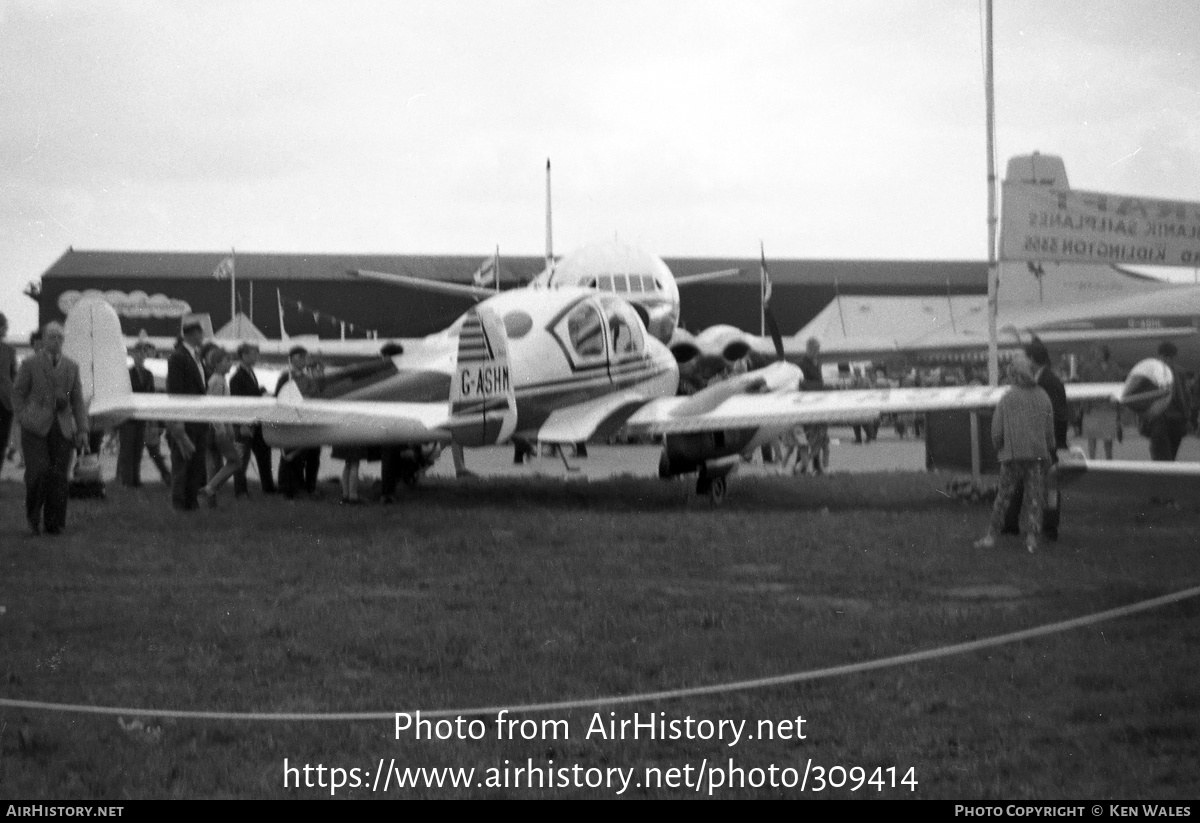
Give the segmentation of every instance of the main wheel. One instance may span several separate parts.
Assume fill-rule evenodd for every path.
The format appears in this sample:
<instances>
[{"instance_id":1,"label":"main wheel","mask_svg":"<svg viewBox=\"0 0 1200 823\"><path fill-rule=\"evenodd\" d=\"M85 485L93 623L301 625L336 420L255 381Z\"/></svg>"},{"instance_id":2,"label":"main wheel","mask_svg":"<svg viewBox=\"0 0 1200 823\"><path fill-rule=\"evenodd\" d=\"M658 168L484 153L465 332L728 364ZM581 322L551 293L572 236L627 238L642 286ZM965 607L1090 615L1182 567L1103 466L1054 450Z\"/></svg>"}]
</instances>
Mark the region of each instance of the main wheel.
<instances>
[{"instance_id":1,"label":"main wheel","mask_svg":"<svg viewBox=\"0 0 1200 823\"><path fill-rule=\"evenodd\" d=\"M720 505L724 501L727 490L727 482L725 477L721 476L713 479L709 489L709 495L711 500L714 505Z\"/></svg>"}]
</instances>

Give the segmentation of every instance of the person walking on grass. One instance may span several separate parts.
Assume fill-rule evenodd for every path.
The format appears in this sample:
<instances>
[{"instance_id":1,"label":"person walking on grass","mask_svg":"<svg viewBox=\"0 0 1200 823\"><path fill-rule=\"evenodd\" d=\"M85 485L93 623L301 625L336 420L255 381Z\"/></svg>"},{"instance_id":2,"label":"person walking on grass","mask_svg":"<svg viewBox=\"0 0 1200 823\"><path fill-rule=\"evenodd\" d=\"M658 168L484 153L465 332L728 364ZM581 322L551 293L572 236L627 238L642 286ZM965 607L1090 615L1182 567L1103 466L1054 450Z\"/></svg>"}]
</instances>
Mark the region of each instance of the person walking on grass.
<instances>
[{"instance_id":1,"label":"person walking on grass","mask_svg":"<svg viewBox=\"0 0 1200 823\"><path fill-rule=\"evenodd\" d=\"M1011 386L998 403L992 419L992 438L1001 467L1000 482L987 533L974 544L977 549L989 549L995 546L997 536L1003 529L1008 510L1013 505L1022 486L1024 490L1022 521L1025 546L1031 554L1037 549L1042 526L1045 487L1044 477L1056 445L1054 410L1048 395L1035 381L1028 359L1018 354L1009 364L1008 373Z\"/></svg>"},{"instance_id":2,"label":"person walking on grass","mask_svg":"<svg viewBox=\"0 0 1200 823\"><path fill-rule=\"evenodd\" d=\"M210 508L217 508L216 492L219 488L242 468L242 454L234 436L234 427L228 423L212 423L212 436L218 457L222 462L215 469L207 483L199 491L199 495L208 501ZM232 356L226 351L218 347L210 350L207 360L209 374L207 395L221 397L230 395L226 376L232 366Z\"/></svg>"}]
</instances>

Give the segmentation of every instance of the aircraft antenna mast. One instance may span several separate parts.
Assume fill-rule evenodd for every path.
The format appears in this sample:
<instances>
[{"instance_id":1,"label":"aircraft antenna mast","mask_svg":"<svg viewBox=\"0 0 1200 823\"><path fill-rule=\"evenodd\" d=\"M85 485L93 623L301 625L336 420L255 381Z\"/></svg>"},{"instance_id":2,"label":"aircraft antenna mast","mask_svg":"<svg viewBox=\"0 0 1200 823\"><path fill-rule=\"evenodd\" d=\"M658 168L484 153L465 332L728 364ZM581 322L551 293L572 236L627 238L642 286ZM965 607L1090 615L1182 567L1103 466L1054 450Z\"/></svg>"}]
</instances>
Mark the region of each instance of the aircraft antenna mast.
<instances>
[{"instance_id":1,"label":"aircraft antenna mast","mask_svg":"<svg viewBox=\"0 0 1200 823\"><path fill-rule=\"evenodd\" d=\"M546 186L545 235L546 239L545 258L545 265L548 276L553 275L554 265L552 233L551 188L551 165L549 157L546 163Z\"/></svg>"},{"instance_id":2,"label":"aircraft antenna mast","mask_svg":"<svg viewBox=\"0 0 1200 823\"><path fill-rule=\"evenodd\" d=\"M996 248L997 220L996 205L995 130L993 63L992 0L986 0L985 39L985 80L988 181L988 329L988 381L990 386L998 386L999 380L997 319L998 301L998 266Z\"/></svg>"}]
</instances>

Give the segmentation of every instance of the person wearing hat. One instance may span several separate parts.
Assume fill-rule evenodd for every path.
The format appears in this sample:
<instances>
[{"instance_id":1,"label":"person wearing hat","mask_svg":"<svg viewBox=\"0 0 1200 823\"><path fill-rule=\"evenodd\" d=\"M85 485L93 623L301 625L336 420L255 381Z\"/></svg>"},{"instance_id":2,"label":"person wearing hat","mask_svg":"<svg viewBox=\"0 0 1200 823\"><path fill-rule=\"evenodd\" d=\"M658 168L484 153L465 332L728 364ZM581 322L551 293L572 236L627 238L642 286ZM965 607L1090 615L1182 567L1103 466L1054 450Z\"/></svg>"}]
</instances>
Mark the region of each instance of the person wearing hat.
<instances>
[{"instance_id":1,"label":"person wearing hat","mask_svg":"<svg viewBox=\"0 0 1200 823\"><path fill-rule=\"evenodd\" d=\"M1056 445L1053 407L1045 391L1036 384L1028 359L1018 354L1009 362L1008 373L1011 386L1000 399L993 414L991 433L1001 468L1000 482L987 533L974 544L976 549L989 549L995 547L997 535L1003 531L1007 514L1023 488L1022 523L1026 548L1031 553L1036 550L1043 523L1044 487L1045 474Z\"/></svg>"},{"instance_id":2,"label":"person wearing hat","mask_svg":"<svg viewBox=\"0 0 1200 823\"><path fill-rule=\"evenodd\" d=\"M206 457L209 426L205 423L171 423L168 427L171 457L172 503L177 510L189 511L199 508L199 491L207 481ZM207 391L207 377L201 356L204 331L200 321L192 320L183 323L182 338L168 360L166 392L175 395L205 395Z\"/></svg>"},{"instance_id":3,"label":"person wearing hat","mask_svg":"<svg viewBox=\"0 0 1200 823\"><path fill-rule=\"evenodd\" d=\"M1151 459L1157 461L1174 461L1184 437L1190 428L1195 428L1197 410L1192 407L1192 399L1184 376L1175 363L1178 350L1175 344L1165 340L1157 349L1159 359L1168 366L1172 375L1172 392L1166 408L1156 417L1148 422Z\"/></svg>"},{"instance_id":4,"label":"person wearing hat","mask_svg":"<svg viewBox=\"0 0 1200 823\"><path fill-rule=\"evenodd\" d=\"M140 473L143 451L148 451L166 485L171 485L171 473L161 452L159 444L161 433L161 424L136 420L128 420L119 427L119 447L117 467L117 478L125 486L136 488L142 486ZM155 391L154 377L145 364L146 358L156 350L143 329L130 352L134 364L129 371L132 391L136 393L151 393Z\"/></svg>"}]
</instances>

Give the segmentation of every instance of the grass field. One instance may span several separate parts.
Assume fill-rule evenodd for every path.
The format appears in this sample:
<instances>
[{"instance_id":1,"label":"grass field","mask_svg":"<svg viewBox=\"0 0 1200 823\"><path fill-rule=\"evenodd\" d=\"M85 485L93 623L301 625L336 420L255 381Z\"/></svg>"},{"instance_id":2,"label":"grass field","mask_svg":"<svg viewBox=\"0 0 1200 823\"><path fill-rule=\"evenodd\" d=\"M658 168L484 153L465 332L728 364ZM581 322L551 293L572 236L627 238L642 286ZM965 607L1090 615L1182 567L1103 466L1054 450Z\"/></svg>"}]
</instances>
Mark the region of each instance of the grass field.
<instances>
[{"instance_id":1,"label":"grass field","mask_svg":"<svg viewBox=\"0 0 1200 823\"><path fill-rule=\"evenodd\" d=\"M72 501L68 534L55 539L24 537L19 483L0 483L0 669L2 698L110 706L242 712L384 712L509 705L640 693L789 673L938 647L1095 612L1200 584L1196 507L1077 493L1066 498L1063 541L1031 557L1013 540L987 553L970 547L986 522L987 510L944 495L945 476L892 471L813 478L743 477L723 509L685 500L681 485L626 477L569 483L543 478L457 481L435 477L394 506L340 507L335 502L259 499L180 516L170 509L163 486L110 490L108 501ZM137 719L0 708L0 795L51 798L328 797L330 788L284 788L284 762L361 769L370 784L378 767L475 767L478 786L389 790L389 797L614 797L613 788L533 788L486 785L485 769L533 765L544 768L637 769L625 796L694 796L691 789L637 785L649 767L791 768L863 767L886 782L912 771L917 787L827 789L720 787L713 796L1171 799L1200 797L1200 604L1188 602L991 650L796 685L615 707L596 706L517 718L565 720L568 737L499 741L493 714L482 740L417 740L390 722L270 722ZM805 719L803 740L615 740L585 735L593 719L631 719L748 720ZM346 786L337 797L384 796Z\"/></svg>"}]
</instances>

